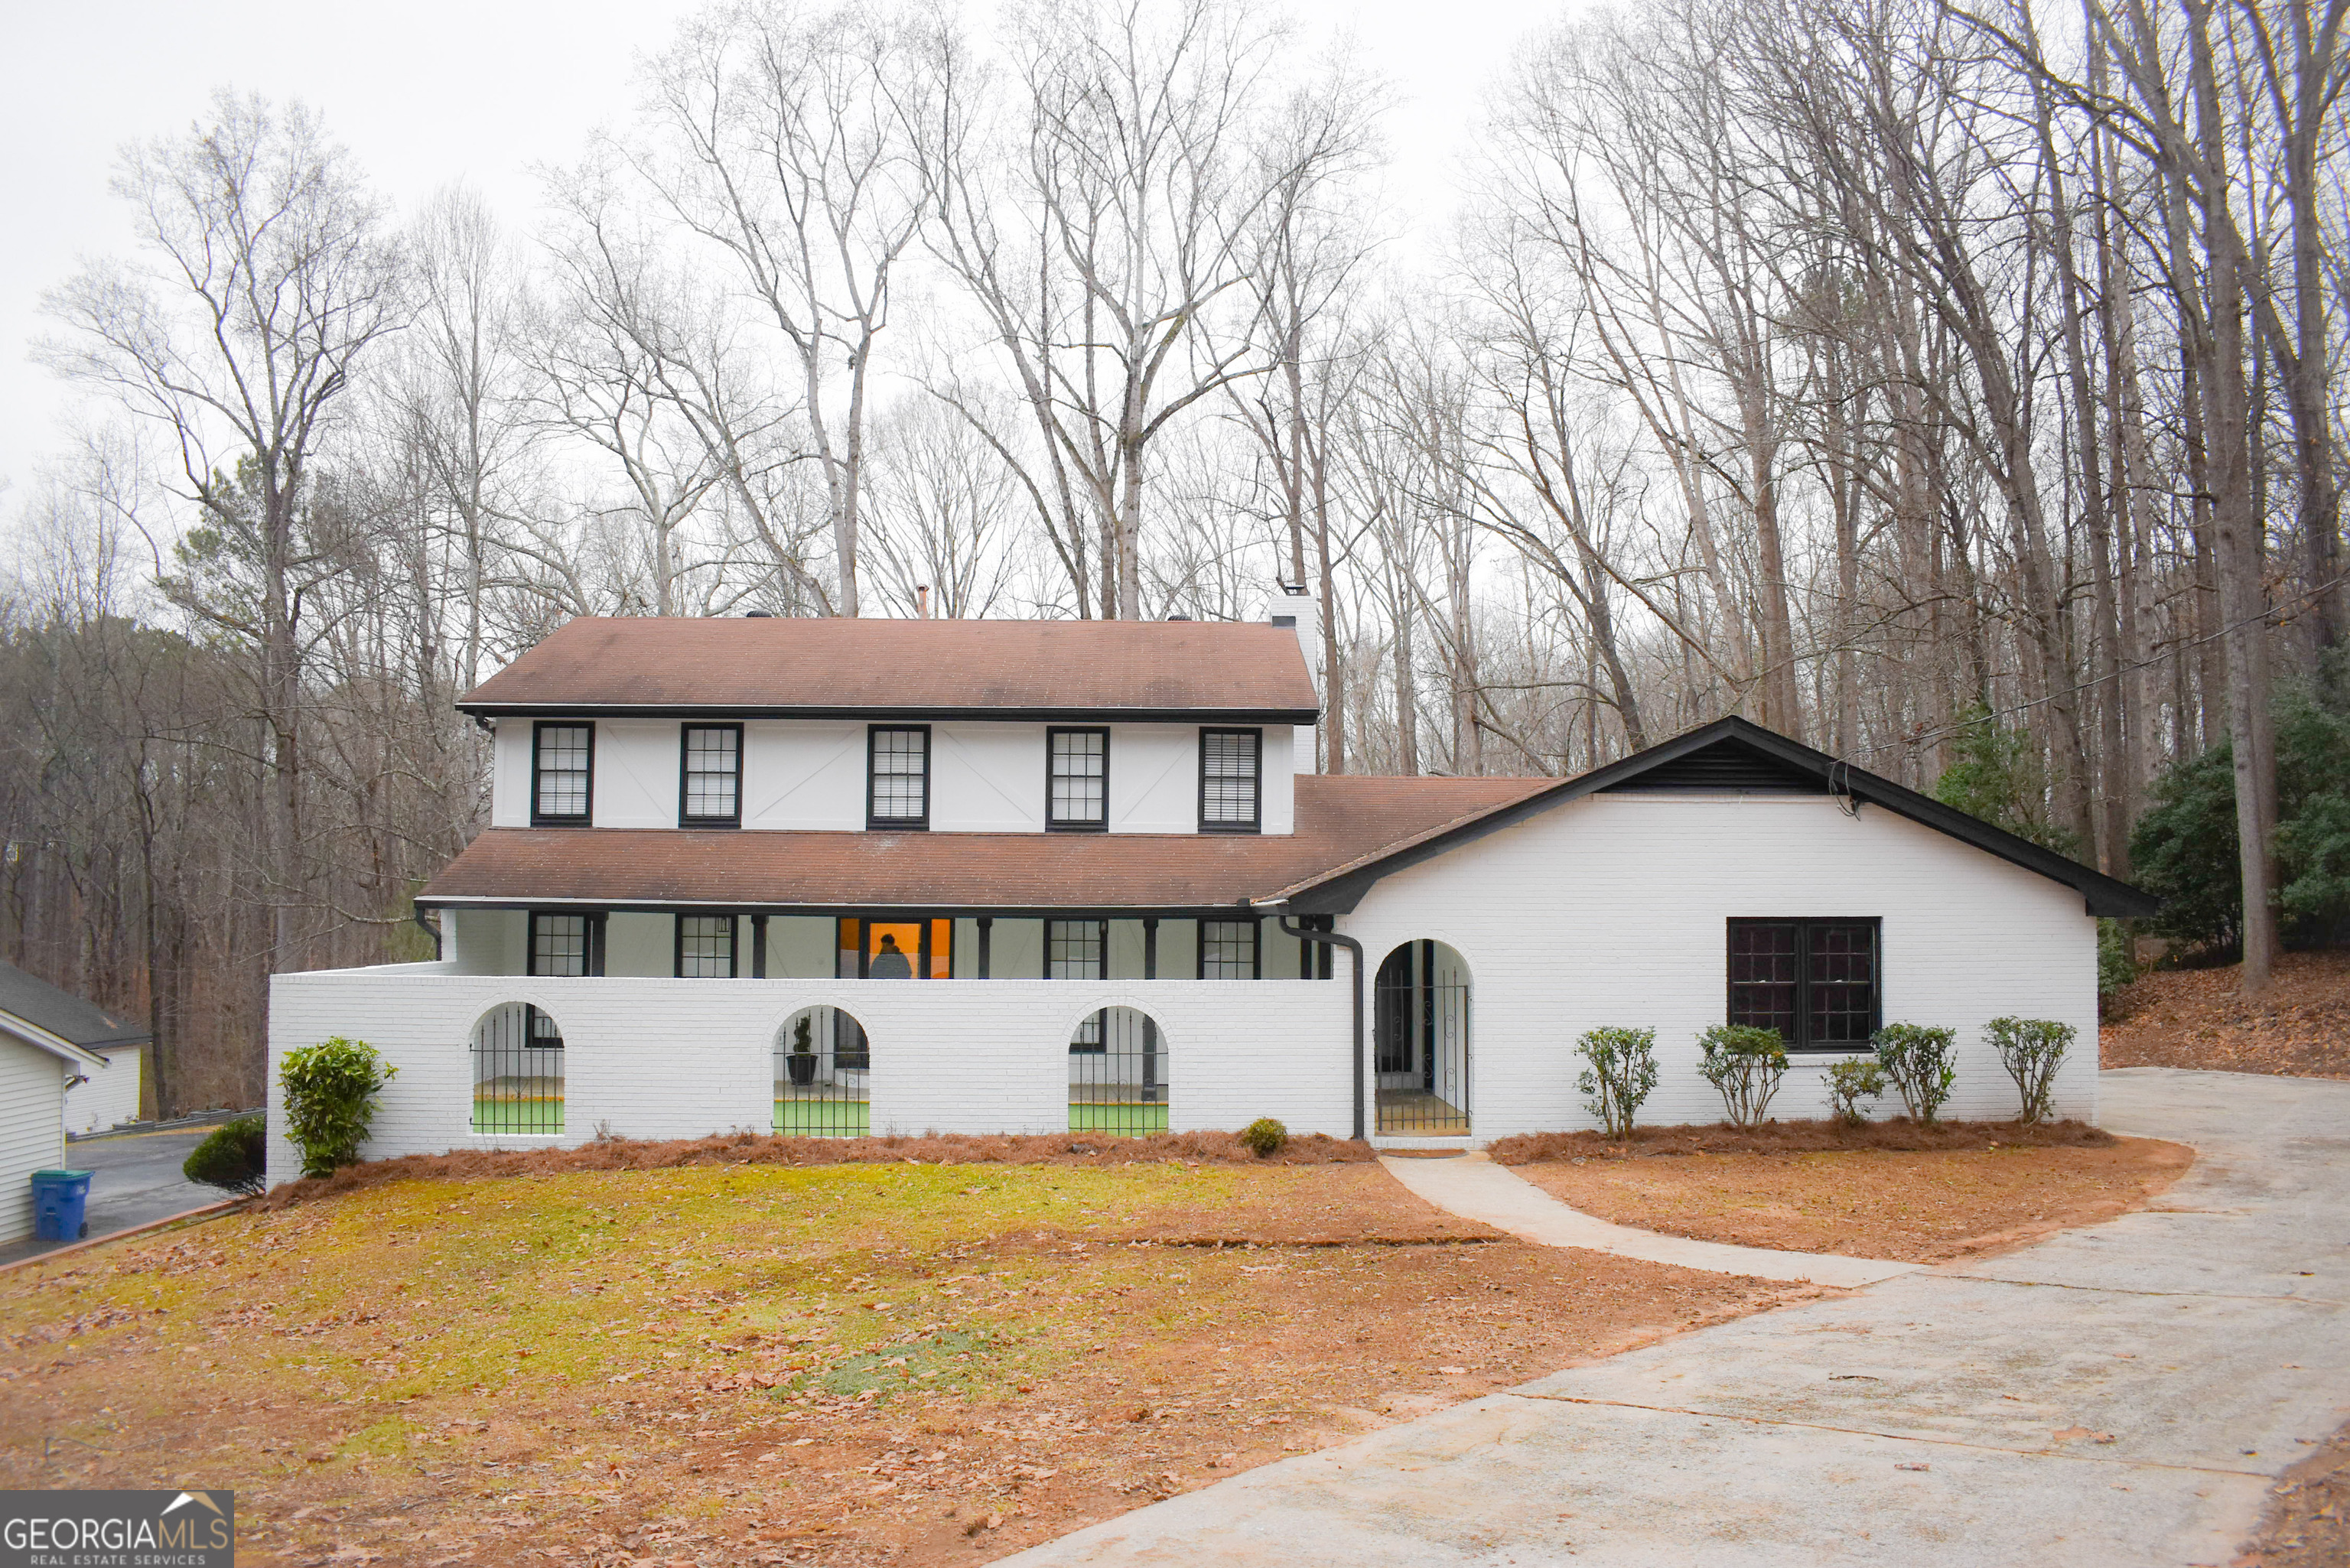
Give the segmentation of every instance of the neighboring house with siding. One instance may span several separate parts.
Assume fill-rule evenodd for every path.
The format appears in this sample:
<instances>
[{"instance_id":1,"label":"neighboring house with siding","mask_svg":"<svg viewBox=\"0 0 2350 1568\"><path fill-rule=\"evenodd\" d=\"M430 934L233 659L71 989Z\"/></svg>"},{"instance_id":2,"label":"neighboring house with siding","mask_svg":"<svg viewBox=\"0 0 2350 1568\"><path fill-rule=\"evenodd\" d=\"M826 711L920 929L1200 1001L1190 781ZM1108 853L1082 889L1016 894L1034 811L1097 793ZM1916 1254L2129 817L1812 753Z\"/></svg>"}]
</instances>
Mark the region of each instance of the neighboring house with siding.
<instances>
[{"instance_id":1,"label":"neighboring house with siding","mask_svg":"<svg viewBox=\"0 0 2350 1568\"><path fill-rule=\"evenodd\" d=\"M31 1234L34 1221L29 1177L33 1171L65 1165L65 1137L78 1090L114 1075L130 1084L129 1119L136 1119L140 1052L147 1039L145 1032L75 995L0 962L0 1244Z\"/></svg>"},{"instance_id":2,"label":"neighboring house with siding","mask_svg":"<svg viewBox=\"0 0 2350 1568\"><path fill-rule=\"evenodd\" d=\"M1739 719L1725 720L1570 781L1316 775L1312 600L1285 594L1261 623L582 618L562 628L459 703L494 735L490 825L417 898L442 943L436 962L276 977L271 1013L271 1060L335 1033L367 1038L402 1069L384 1096L369 1154L774 1128L784 1133L1135 1131L1234 1127L1268 1114L1298 1130L1455 1145L1589 1123L1575 1088L1575 1038L1595 1025L1655 1026L1663 1076L1649 1120L1716 1120L1721 1103L1695 1073L1697 1032L1726 1019L1781 1027L1797 1059L1775 1109L1794 1116L1825 1112L1824 1066L1862 1049L1880 1021L1950 1024L1965 1044L1953 1115L1999 1115L2013 1094L1979 1033L2002 1012L2073 1022L2083 1044L2057 1079L2060 1114L2095 1115L2095 916L2144 914L2153 901L2126 884Z\"/></svg>"}]
</instances>

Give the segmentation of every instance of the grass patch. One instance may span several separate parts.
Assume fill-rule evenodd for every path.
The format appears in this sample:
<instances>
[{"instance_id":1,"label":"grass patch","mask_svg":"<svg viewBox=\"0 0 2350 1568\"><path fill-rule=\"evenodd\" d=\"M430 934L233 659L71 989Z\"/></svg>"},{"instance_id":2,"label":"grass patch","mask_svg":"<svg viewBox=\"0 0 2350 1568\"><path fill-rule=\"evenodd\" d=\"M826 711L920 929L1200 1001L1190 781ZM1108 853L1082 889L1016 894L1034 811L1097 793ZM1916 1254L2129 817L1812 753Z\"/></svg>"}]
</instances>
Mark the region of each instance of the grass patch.
<instances>
[{"instance_id":1,"label":"grass patch","mask_svg":"<svg viewBox=\"0 0 2350 1568\"><path fill-rule=\"evenodd\" d=\"M785 1097L775 1100L774 1131L783 1137L862 1137L869 1136L869 1104L862 1100L831 1100Z\"/></svg>"}]
</instances>

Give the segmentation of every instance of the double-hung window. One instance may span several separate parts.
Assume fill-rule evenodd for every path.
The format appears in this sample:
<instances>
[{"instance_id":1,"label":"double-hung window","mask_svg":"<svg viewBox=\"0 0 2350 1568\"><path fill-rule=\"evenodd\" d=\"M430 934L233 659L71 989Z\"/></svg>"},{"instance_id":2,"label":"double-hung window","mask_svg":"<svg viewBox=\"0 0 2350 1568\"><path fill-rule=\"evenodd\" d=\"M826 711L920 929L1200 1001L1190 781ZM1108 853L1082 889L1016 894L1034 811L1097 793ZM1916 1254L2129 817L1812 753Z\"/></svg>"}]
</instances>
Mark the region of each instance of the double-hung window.
<instances>
[{"instance_id":1,"label":"double-hung window","mask_svg":"<svg viewBox=\"0 0 2350 1568\"><path fill-rule=\"evenodd\" d=\"M1199 978L1252 980L1258 977L1260 923L1254 920L1201 920L1199 931Z\"/></svg>"},{"instance_id":2,"label":"double-hung window","mask_svg":"<svg viewBox=\"0 0 2350 1568\"><path fill-rule=\"evenodd\" d=\"M681 826L740 826L743 730L739 723L683 726L681 732L681 764L680 821Z\"/></svg>"},{"instance_id":3,"label":"double-hung window","mask_svg":"<svg viewBox=\"0 0 2350 1568\"><path fill-rule=\"evenodd\" d=\"M1865 1048L1879 1024L1881 1007L1880 920L1874 919L1729 919L1728 925L1728 1023L1776 1029L1790 1050L1857 1050Z\"/></svg>"},{"instance_id":4,"label":"double-hung window","mask_svg":"<svg viewBox=\"0 0 2350 1568\"><path fill-rule=\"evenodd\" d=\"M588 825L591 819L594 725L557 722L538 722L533 730L533 787L531 819L534 826Z\"/></svg>"},{"instance_id":5,"label":"double-hung window","mask_svg":"<svg viewBox=\"0 0 2350 1568\"><path fill-rule=\"evenodd\" d=\"M868 828L910 830L927 828L929 824L930 731L927 726L872 726L868 732Z\"/></svg>"},{"instance_id":6,"label":"double-hung window","mask_svg":"<svg viewBox=\"0 0 2350 1568\"><path fill-rule=\"evenodd\" d=\"M1104 831L1107 825L1107 778L1109 732L1102 728L1052 728L1047 731L1048 765L1046 828L1055 831Z\"/></svg>"},{"instance_id":7,"label":"double-hung window","mask_svg":"<svg viewBox=\"0 0 2350 1568\"><path fill-rule=\"evenodd\" d=\"M1106 977L1107 922L1099 919L1053 919L1045 921L1045 979L1100 980ZM1095 1012L1081 1022L1072 1037L1069 1050L1072 1054L1090 1054L1106 1053L1105 1012Z\"/></svg>"},{"instance_id":8,"label":"double-hung window","mask_svg":"<svg viewBox=\"0 0 2350 1568\"><path fill-rule=\"evenodd\" d=\"M1262 732L1257 730L1204 729L1200 732L1200 831L1253 833L1260 830Z\"/></svg>"},{"instance_id":9,"label":"double-hung window","mask_svg":"<svg viewBox=\"0 0 2350 1568\"><path fill-rule=\"evenodd\" d=\"M676 921L675 974L681 978L734 978L736 971L735 918L731 916L681 916Z\"/></svg>"}]
</instances>

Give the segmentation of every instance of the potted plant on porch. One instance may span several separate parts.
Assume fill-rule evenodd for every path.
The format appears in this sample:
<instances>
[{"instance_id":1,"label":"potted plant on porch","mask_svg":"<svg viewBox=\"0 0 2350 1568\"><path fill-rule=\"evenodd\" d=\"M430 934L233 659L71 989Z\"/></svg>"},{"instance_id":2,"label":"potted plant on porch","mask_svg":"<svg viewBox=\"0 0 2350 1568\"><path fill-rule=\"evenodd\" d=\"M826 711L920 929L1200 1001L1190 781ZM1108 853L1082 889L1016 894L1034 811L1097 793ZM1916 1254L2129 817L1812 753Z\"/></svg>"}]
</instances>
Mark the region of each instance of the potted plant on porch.
<instances>
[{"instance_id":1,"label":"potted plant on porch","mask_svg":"<svg viewBox=\"0 0 2350 1568\"><path fill-rule=\"evenodd\" d=\"M792 1047L787 1058L788 1083L796 1087L803 1087L813 1084L817 1062L812 1040L813 1015L802 1015L795 1023Z\"/></svg>"}]
</instances>

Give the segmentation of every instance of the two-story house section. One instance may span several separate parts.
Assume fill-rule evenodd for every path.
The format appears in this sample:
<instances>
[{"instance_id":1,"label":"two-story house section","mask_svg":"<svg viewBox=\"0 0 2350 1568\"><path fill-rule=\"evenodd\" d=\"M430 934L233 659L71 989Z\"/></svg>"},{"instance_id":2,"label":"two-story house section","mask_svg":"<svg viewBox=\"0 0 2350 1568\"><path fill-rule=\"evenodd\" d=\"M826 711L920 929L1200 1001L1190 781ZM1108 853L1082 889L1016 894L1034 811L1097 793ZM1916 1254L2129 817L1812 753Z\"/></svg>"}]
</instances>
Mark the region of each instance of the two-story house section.
<instances>
[{"instance_id":1,"label":"two-story house section","mask_svg":"<svg viewBox=\"0 0 2350 1568\"><path fill-rule=\"evenodd\" d=\"M1824 1072L1891 1020L1954 1027L1967 1044L1952 1115L2004 1114L2008 1083L1980 1030L2002 1013L2073 1022L2085 1044L2056 1083L2060 1114L2095 1112L2095 916L2150 910L2141 892L1838 759L1731 716L1573 778L1363 777L1318 773L1311 600L1284 594L1260 623L589 618L560 628L459 704L494 735L490 825L415 900L442 944L433 962L275 978L272 1060L337 1033L369 1039L397 1064L369 1147L377 1154L768 1128L788 1134L1137 1132L1237 1127L1268 1114L1302 1131L1455 1143L1586 1124L1573 1043L1596 1026L1655 1028L1665 1078L1644 1114L1652 1121L1717 1119L1721 1104L1696 1073L1696 1035L1723 1021L1778 1028L1799 1064L1776 1104L1789 1116L1825 1112Z\"/></svg>"}]
</instances>

